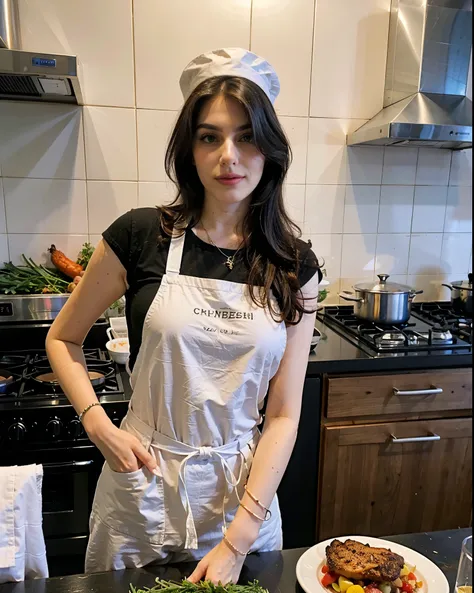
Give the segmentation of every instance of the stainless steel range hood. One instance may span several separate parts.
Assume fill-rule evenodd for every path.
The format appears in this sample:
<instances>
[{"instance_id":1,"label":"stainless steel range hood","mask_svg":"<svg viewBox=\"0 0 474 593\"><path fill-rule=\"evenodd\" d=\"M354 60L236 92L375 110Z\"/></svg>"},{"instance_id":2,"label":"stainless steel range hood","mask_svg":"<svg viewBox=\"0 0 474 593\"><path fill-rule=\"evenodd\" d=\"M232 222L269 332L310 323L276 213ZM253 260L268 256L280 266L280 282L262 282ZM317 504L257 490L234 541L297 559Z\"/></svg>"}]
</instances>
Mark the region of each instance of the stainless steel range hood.
<instances>
[{"instance_id":1,"label":"stainless steel range hood","mask_svg":"<svg viewBox=\"0 0 474 593\"><path fill-rule=\"evenodd\" d=\"M384 109L346 139L348 145L418 146L453 149L472 148L472 103L466 96L472 45L472 0L392 0L390 22L384 100Z\"/></svg>"},{"instance_id":2,"label":"stainless steel range hood","mask_svg":"<svg viewBox=\"0 0 474 593\"><path fill-rule=\"evenodd\" d=\"M77 75L77 58L73 56L25 51L21 51L20 31L17 0L0 0L0 100L20 100L82 104L82 96Z\"/></svg>"}]
</instances>

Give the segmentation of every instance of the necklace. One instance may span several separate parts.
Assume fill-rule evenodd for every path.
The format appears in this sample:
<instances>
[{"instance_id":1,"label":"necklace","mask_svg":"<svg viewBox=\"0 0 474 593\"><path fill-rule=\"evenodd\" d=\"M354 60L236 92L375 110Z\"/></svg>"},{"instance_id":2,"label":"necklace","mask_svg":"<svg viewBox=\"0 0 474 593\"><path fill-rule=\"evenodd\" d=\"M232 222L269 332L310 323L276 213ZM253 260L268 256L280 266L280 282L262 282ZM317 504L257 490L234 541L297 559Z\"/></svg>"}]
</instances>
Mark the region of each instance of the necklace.
<instances>
[{"instance_id":1,"label":"necklace","mask_svg":"<svg viewBox=\"0 0 474 593\"><path fill-rule=\"evenodd\" d=\"M227 260L223 263L231 270L233 269L234 265L235 258L238 253L242 247L244 243L244 238L238 248L232 256L229 256L222 251L214 242L210 236L207 230L201 222L201 225L205 232L207 236L209 241Z\"/></svg>"}]
</instances>

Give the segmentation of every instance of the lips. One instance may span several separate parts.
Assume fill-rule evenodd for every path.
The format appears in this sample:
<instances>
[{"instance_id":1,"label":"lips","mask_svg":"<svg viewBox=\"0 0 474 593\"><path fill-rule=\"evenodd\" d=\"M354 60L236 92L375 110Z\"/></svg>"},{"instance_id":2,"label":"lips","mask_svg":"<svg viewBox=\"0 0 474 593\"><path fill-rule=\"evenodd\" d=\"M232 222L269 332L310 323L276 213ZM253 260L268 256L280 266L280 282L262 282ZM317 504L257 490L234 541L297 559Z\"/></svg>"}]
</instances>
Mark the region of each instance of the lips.
<instances>
[{"instance_id":1,"label":"lips","mask_svg":"<svg viewBox=\"0 0 474 593\"><path fill-rule=\"evenodd\" d=\"M237 175L233 174L227 174L229 175L224 175L216 177L216 180L220 183L226 185L235 185L237 184L245 178L242 176Z\"/></svg>"}]
</instances>

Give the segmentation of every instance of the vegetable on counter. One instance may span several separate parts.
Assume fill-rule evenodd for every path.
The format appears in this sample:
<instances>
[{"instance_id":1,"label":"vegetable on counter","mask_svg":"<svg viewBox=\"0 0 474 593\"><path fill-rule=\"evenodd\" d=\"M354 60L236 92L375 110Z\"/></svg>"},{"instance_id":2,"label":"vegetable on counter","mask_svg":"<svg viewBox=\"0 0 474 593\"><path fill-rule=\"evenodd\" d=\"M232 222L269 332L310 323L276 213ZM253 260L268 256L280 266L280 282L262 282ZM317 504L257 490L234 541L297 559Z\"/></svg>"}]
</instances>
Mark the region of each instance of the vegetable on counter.
<instances>
[{"instance_id":1,"label":"vegetable on counter","mask_svg":"<svg viewBox=\"0 0 474 593\"><path fill-rule=\"evenodd\" d=\"M84 270L85 270L91 258L94 251L94 247L90 243L86 242L83 246L80 252L76 263L82 266Z\"/></svg>"},{"instance_id":2,"label":"vegetable on counter","mask_svg":"<svg viewBox=\"0 0 474 593\"><path fill-rule=\"evenodd\" d=\"M268 593L268 591L260 586L257 580L247 585L239 585L229 584L224 586L220 584L216 585L208 581L201 581L196 584L191 583L190 581L184 580L180 583L156 579L156 584L153 588L137 589L131 583L130 588L130 593L155 593L159 592L164 593Z\"/></svg>"},{"instance_id":3,"label":"vegetable on counter","mask_svg":"<svg viewBox=\"0 0 474 593\"><path fill-rule=\"evenodd\" d=\"M58 271L49 269L42 265L36 264L32 259L22 255L25 266L17 266L11 263L4 263L5 267L0 270L0 293L7 294L64 294L67 290L69 280L63 277Z\"/></svg>"},{"instance_id":4,"label":"vegetable on counter","mask_svg":"<svg viewBox=\"0 0 474 593\"><path fill-rule=\"evenodd\" d=\"M56 249L54 243L48 250L51 254L51 260L55 267L68 277L73 279L80 274L83 270L83 266L75 262L70 259L62 252Z\"/></svg>"}]
</instances>

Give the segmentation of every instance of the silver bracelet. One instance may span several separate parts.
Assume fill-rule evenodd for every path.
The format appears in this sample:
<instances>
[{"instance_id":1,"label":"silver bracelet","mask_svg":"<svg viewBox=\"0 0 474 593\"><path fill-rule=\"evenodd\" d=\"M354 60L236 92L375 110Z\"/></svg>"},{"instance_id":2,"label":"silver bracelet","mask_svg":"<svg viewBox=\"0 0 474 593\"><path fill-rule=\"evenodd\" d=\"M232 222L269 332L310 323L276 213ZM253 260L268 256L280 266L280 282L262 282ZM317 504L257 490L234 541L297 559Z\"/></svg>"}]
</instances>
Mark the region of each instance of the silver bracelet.
<instances>
[{"instance_id":1,"label":"silver bracelet","mask_svg":"<svg viewBox=\"0 0 474 593\"><path fill-rule=\"evenodd\" d=\"M78 418L81 423L82 421L82 419L85 414L92 408L95 406L99 406L103 405L99 402L95 402L90 404L85 408L83 410L79 415Z\"/></svg>"}]
</instances>

